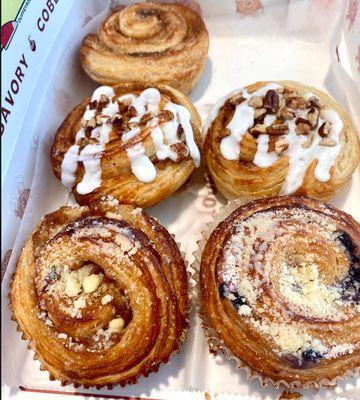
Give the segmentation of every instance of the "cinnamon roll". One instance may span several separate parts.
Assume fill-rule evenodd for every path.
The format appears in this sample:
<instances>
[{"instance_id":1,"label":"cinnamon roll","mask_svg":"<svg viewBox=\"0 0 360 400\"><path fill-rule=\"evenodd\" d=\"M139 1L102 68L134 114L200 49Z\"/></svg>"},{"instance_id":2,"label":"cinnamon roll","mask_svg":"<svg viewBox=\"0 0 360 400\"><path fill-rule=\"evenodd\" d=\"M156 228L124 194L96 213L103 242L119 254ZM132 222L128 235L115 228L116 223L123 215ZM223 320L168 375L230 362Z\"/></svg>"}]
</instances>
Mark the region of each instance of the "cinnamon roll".
<instances>
[{"instance_id":1,"label":"cinnamon roll","mask_svg":"<svg viewBox=\"0 0 360 400\"><path fill-rule=\"evenodd\" d=\"M76 385L95 386L135 383L140 375L145 375L158 370L160 363L167 362L172 354L178 351L186 333L188 312L187 275L184 263L176 244L169 233L155 220L138 208L131 206L119 205L116 200L95 202L91 207L65 207L45 216L27 241L17 264L10 295L14 317L41 364L41 369L49 371L50 379L57 379L64 384L71 383Z\"/></svg>"},{"instance_id":2,"label":"cinnamon roll","mask_svg":"<svg viewBox=\"0 0 360 400\"><path fill-rule=\"evenodd\" d=\"M92 79L102 84L110 85L126 83L130 81L140 82L152 85L163 84L168 84L185 93L190 92L198 80L204 68L209 45L208 33L202 18L188 7L179 4L153 3L139 3L113 12L100 26L97 34L91 34L86 36L83 41L80 54L83 68Z\"/></svg>"},{"instance_id":3,"label":"cinnamon roll","mask_svg":"<svg viewBox=\"0 0 360 400\"><path fill-rule=\"evenodd\" d=\"M337 378L357 374L360 369L360 226L351 216L325 203L306 197L285 196L257 200L240 207L218 225L208 239L202 255L200 271L201 312L212 350L222 350L228 355L237 359L240 366L248 369L265 383L269 381L275 385L284 384L290 387L311 387L336 384Z\"/></svg>"},{"instance_id":4,"label":"cinnamon roll","mask_svg":"<svg viewBox=\"0 0 360 400\"><path fill-rule=\"evenodd\" d=\"M106 194L111 195L122 203L146 207L154 205L166 198L184 184L194 169L200 165L201 131L201 120L196 110L185 95L168 86L160 85L156 87L140 84L132 83L113 88L106 86L97 88L91 98L87 98L72 110L58 130L51 151L51 162L56 177L71 190L77 202L82 205L88 204Z\"/></svg>"},{"instance_id":5,"label":"cinnamon roll","mask_svg":"<svg viewBox=\"0 0 360 400\"><path fill-rule=\"evenodd\" d=\"M360 154L358 137L349 117L341 107L325 93L297 82L289 81L279 82L259 82L231 93L216 104L209 117L204 148L204 157L216 185L223 195L230 199L242 197L247 198L294 194L311 196L323 200L331 198L348 182L359 163Z\"/></svg>"}]
</instances>

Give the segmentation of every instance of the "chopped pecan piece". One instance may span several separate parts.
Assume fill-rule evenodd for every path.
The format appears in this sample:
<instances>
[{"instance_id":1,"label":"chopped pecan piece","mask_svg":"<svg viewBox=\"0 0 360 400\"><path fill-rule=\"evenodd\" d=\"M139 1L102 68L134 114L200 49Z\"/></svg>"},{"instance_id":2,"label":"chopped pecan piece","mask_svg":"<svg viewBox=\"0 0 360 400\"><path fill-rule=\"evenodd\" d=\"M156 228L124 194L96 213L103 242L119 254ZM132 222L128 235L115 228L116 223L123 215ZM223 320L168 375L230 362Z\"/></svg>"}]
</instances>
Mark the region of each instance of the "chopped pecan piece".
<instances>
[{"instance_id":1,"label":"chopped pecan piece","mask_svg":"<svg viewBox=\"0 0 360 400\"><path fill-rule=\"evenodd\" d=\"M118 114L116 114L112 116L111 119L111 123L115 123L113 124L120 122L118 121L122 121L123 119L122 115Z\"/></svg>"},{"instance_id":2,"label":"chopped pecan piece","mask_svg":"<svg viewBox=\"0 0 360 400\"><path fill-rule=\"evenodd\" d=\"M95 101L91 101L89 104L89 109L92 110L97 109L97 100L93 100Z\"/></svg>"},{"instance_id":3,"label":"chopped pecan piece","mask_svg":"<svg viewBox=\"0 0 360 400\"><path fill-rule=\"evenodd\" d=\"M124 127L124 120L122 116L117 114L116 115L112 117L111 121L115 130L118 134L125 130Z\"/></svg>"},{"instance_id":4,"label":"chopped pecan piece","mask_svg":"<svg viewBox=\"0 0 360 400\"><path fill-rule=\"evenodd\" d=\"M319 145L323 146L332 147L336 145L336 141L328 138L326 138L322 139L319 143Z\"/></svg>"},{"instance_id":5,"label":"chopped pecan piece","mask_svg":"<svg viewBox=\"0 0 360 400\"><path fill-rule=\"evenodd\" d=\"M295 130L297 134L302 134L307 135L311 130L312 126L310 122L306 119L299 117L295 119L296 128Z\"/></svg>"},{"instance_id":6,"label":"chopped pecan piece","mask_svg":"<svg viewBox=\"0 0 360 400\"><path fill-rule=\"evenodd\" d=\"M275 143L275 150L276 154L280 155L281 154L289 148L289 143L286 137L280 137Z\"/></svg>"},{"instance_id":7,"label":"chopped pecan piece","mask_svg":"<svg viewBox=\"0 0 360 400\"><path fill-rule=\"evenodd\" d=\"M320 106L320 101L316 96L312 96L308 98L306 102L307 107L314 107L319 108Z\"/></svg>"},{"instance_id":8,"label":"chopped pecan piece","mask_svg":"<svg viewBox=\"0 0 360 400\"><path fill-rule=\"evenodd\" d=\"M181 124L178 125L177 134L178 138L182 141L186 140L185 139L184 129L183 128Z\"/></svg>"},{"instance_id":9,"label":"chopped pecan piece","mask_svg":"<svg viewBox=\"0 0 360 400\"><path fill-rule=\"evenodd\" d=\"M131 130L137 127L138 126L138 122L133 121L129 121L127 124L128 128Z\"/></svg>"},{"instance_id":10,"label":"chopped pecan piece","mask_svg":"<svg viewBox=\"0 0 360 400\"><path fill-rule=\"evenodd\" d=\"M330 123L326 122L324 122L320 127L318 130L318 134L323 138L325 138L329 135L331 126Z\"/></svg>"},{"instance_id":11,"label":"chopped pecan piece","mask_svg":"<svg viewBox=\"0 0 360 400\"><path fill-rule=\"evenodd\" d=\"M254 119L257 119L262 117L265 116L266 112L266 109L264 108L259 108L255 110L254 115Z\"/></svg>"},{"instance_id":12,"label":"chopped pecan piece","mask_svg":"<svg viewBox=\"0 0 360 400\"><path fill-rule=\"evenodd\" d=\"M263 105L263 99L259 96L254 96L250 98L248 104L252 107L256 109L258 109L262 107Z\"/></svg>"},{"instance_id":13,"label":"chopped pecan piece","mask_svg":"<svg viewBox=\"0 0 360 400\"><path fill-rule=\"evenodd\" d=\"M177 155L177 162L180 162L188 158L189 152L189 151L185 143L181 142L176 142L178 143L171 144L170 147Z\"/></svg>"},{"instance_id":14,"label":"chopped pecan piece","mask_svg":"<svg viewBox=\"0 0 360 400\"><path fill-rule=\"evenodd\" d=\"M173 119L174 119L174 115L171 111L167 110L161 110L157 115L157 116L159 123L159 124L170 121Z\"/></svg>"},{"instance_id":15,"label":"chopped pecan piece","mask_svg":"<svg viewBox=\"0 0 360 400\"><path fill-rule=\"evenodd\" d=\"M287 132L288 132L288 125L285 123L276 123L276 122L266 128L266 132L270 135L282 135Z\"/></svg>"},{"instance_id":16,"label":"chopped pecan piece","mask_svg":"<svg viewBox=\"0 0 360 400\"><path fill-rule=\"evenodd\" d=\"M122 102L118 101L118 105L119 111L120 114L124 114L128 111L129 107L129 104L125 103L124 101Z\"/></svg>"},{"instance_id":17,"label":"chopped pecan piece","mask_svg":"<svg viewBox=\"0 0 360 400\"><path fill-rule=\"evenodd\" d=\"M306 104L305 99L301 97L297 97L297 98L291 100L289 104L288 104L290 108L295 109L304 109L306 108Z\"/></svg>"},{"instance_id":18,"label":"chopped pecan piece","mask_svg":"<svg viewBox=\"0 0 360 400\"><path fill-rule=\"evenodd\" d=\"M110 101L110 100L105 94L101 94L99 101L102 103L104 103L108 104Z\"/></svg>"},{"instance_id":19,"label":"chopped pecan piece","mask_svg":"<svg viewBox=\"0 0 360 400\"><path fill-rule=\"evenodd\" d=\"M280 108L277 115L281 118L285 120L291 120L295 118L295 114L291 109L286 107L281 107L283 108Z\"/></svg>"},{"instance_id":20,"label":"chopped pecan piece","mask_svg":"<svg viewBox=\"0 0 360 400\"><path fill-rule=\"evenodd\" d=\"M92 128L88 126L85 128L85 136L86 138L90 138L91 136L91 135L93 128Z\"/></svg>"},{"instance_id":21,"label":"chopped pecan piece","mask_svg":"<svg viewBox=\"0 0 360 400\"><path fill-rule=\"evenodd\" d=\"M286 105L286 99L285 101L284 97L280 97L279 102L279 109L285 107Z\"/></svg>"},{"instance_id":22,"label":"chopped pecan piece","mask_svg":"<svg viewBox=\"0 0 360 400\"><path fill-rule=\"evenodd\" d=\"M245 99L243 98L242 93L240 93L235 95L229 99L229 103L232 105L238 105L242 103Z\"/></svg>"},{"instance_id":23,"label":"chopped pecan piece","mask_svg":"<svg viewBox=\"0 0 360 400\"><path fill-rule=\"evenodd\" d=\"M128 109L127 113L126 113L128 118L136 117L138 115L136 110L135 107L131 106Z\"/></svg>"},{"instance_id":24,"label":"chopped pecan piece","mask_svg":"<svg viewBox=\"0 0 360 400\"><path fill-rule=\"evenodd\" d=\"M264 98L263 103L264 107L274 113L275 113L278 111L279 107L279 95L275 90L269 89L271 90L268 90Z\"/></svg>"},{"instance_id":25,"label":"chopped pecan piece","mask_svg":"<svg viewBox=\"0 0 360 400\"><path fill-rule=\"evenodd\" d=\"M286 101L290 101L297 98L298 96L296 92L296 91L288 89L285 89L283 95Z\"/></svg>"},{"instance_id":26,"label":"chopped pecan piece","mask_svg":"<svg viewBox=\"0 0 360 400\"><path fill-rule=\"evenodd\" d=\"M312 128L314 128L317 126L319 118L319 111L316 107L312 107L307 114L307 119L311 124Z\"/></svg>"},{"instance_id":27,"label":"chopped pecan piece","mask_svg":"<svg viewBox=\"0 0 360 400\"><path fill-rule=\"evenodd\" d=\"M309 135L303 143L302 142L302 147L305 148L309 148L311 146L313 139L313 135Z\"/></svg>"},{"instance_id":28,"label":"chopped pecan piece","mask_svg":"<svg viewBox=\"0 0 360 400\"><path fill-rule=\"evenodd\" d=\"M92 117L89 121L88 119L86 126L94 128L96 127L96 120L94 116L93 119Z\"/></svg>"},{"instance_id":29,"label":"chopped pecan piece","mask_svg":"<svg viewBox=\"0 0 360 400\"><path fill-rule=\"evenodd\" d=\"M154 117L155 119L155 113L151 111L147 112L141 117L140 121L140 125L146 125L146 123L153 119Z\"/></svg>"},{"instance_id":30,"label":"chopped pecan piece","mask_svg":"<svg viewBox=\"0 0 360 400\"><path fill-rule=\"evenodd\" d=\"M96 111L99 113L101 113L103 109L104 108L109 104L110 100L106 95L102 94L97 102L96 107Z\"/></svg>"},{"instance_id":31,"label":"chopped pecan piece","mask_svg":"<svg viewBox=\"0 0 360 400\"><path fill-rule=\"evenodd\" d=\"M266 125L262 124L257 124L252 128L250 129L250 133L254 135L266 134Z\"/></svg>"}]
</instances>

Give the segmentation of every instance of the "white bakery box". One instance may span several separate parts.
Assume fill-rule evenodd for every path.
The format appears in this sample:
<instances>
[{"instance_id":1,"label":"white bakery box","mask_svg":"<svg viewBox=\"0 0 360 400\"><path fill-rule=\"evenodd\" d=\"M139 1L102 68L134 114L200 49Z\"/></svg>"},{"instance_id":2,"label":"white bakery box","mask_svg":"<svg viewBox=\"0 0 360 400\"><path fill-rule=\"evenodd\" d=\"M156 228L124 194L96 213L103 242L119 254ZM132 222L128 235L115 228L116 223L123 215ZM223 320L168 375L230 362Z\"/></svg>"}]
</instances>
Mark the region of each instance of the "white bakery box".
<instances>
[{"instance_id":1,"label":"white bakery box","mask_svg":"<svg viewBox=\"0 0 360 400\"><path fill-rule=\"evenodd\" d=\"M278 399L284 389L263 388L257 380L249 381L243 371L236 371L234 364L221 355L211 356L197 317L193 314L189 335L182 351L156 373L141 379L137 385L101 390L67 387L48 380L48 374L39 370L39 363L33 359L10 317L7 295L11 276L24 241L42 215L70 202L68 191L53 177L48 155L55 131L72 107L97 87L80 68L79 49L83 36L94 31L112 7L132 1L80 0L7 0L2 3L2 75L1 79L2 191L2 393L5 399L105 398L110 399L249 399L253 400ZM325 90L348 110L358 131L360 126L360 0L205 0L198 3L192 0L179 0L201 13L210 32L210 49L204 73L190 97L204 119L215 101L235 88L260 80L294 79ZM167 200L149 210L180 242L188 263L193 261L192 255L201 231L226 201L211 189L201 168L184 188ZM360 378L346 381L331 389L301 391L305 399L360 399ZM330 202L360 220L360 181L358 170L348 187Z\"/></svg>"}]
</instances>

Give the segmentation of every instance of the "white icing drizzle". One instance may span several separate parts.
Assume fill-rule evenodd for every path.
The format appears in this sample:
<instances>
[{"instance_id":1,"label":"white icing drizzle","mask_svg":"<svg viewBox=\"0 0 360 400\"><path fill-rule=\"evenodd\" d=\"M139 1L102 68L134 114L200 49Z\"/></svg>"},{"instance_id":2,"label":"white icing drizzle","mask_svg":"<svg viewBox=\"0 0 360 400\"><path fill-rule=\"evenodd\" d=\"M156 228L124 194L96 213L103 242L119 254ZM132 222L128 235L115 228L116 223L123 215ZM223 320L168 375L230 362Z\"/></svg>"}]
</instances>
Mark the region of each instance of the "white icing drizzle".
<instances>
[{"instance_id":1,"label":"white icing drizzle","mask_svg":"<svg viewBox=\"0 0 360 400\"><path fill-rule=\"evenodd\" d=\"M177 159L177 153L172 150L171 149L169 145L164 144L164 135L163 131L159 126L155 126L152 130L151 135L157 150L156 154L158 159L160 160L164 160L167 158L171 159L172 161L176 161Z\"/></svg>"},{"instance_id":2,"label":"white icing drizzle","mask_svg":"<svg viewBox=\"0 0 360 400\"><path fill-rule=\"evenodd\" d=\"M267 167L271 165L278 160L278 155L274 152L270 152L269 154L268 150L269 136L265 134L263 134L258 137L257 142L257 150L253 161L257 166L262 167Z\"/></svg>"},{"instance_id":3,"label":"white icing drizzle","mask_svg":"<svg viewBox=\"0 0 360 400\"><path fill-rule=\"evenodd\" d=\"M84 175L82 181L78 183L76 190L80 194L86 194L91 192L101 185L101 168L100 164L102 151L105 149L105 145L108 141L108 138L111 131L111 124L105 124L92 130L91 137L97 139L99 143L93 144L89 144L83 148L78 158L78 161L82 161L84 166Z\"/></svg>"},{"instance_id":4,"label":"white icing drizzle","mask_svg":"<svg viewBox=\"0 0 360 400\"><path fill-rule=\"evenodd\" d=\"M152 182L156 177L156 171L155 167L148 156L145 153L145 148L139 143L132 147L127 150L127 154L130 160L131 164L131 169L133 173L139 181L147 183Z\"/></svg>"},{"instance_id":5,"label":"white icing drizzle","mask_svg":"<svg viewBox=\"0 0 360 400\"><path fill-rule=\"evenodd\" d=\"M159 160L164 160L168 158L173 161L177 161L177 154L171 149L171 145L180 141L177 134L178 125L181 124L183 128L187 147L196 167L200 166L200 153L194 139L193 132L190 121L190 113L185 107L171 102L168 102L163 109L171 111L174 115L174 119L161 125L158 124L158 119L154 118L147 123L147 127L151 127L151 134L156 150L156 155ZM156 177L156 170L154 166L141 145L137 144L126 151L131 161L131 169L137 179L143 182L152 182ZM151 111L156 113L159 109L159 105L161 98L161 93L156 89L150 88L143 91L138 97L133 95L126 97L131 99L131 104L136 110L138 114L136 118L138 121L147 112ZM126 141L135 135L128 133L122 136L122 140Z\"/></svg>"},{"instance_id":6,"label":"white icing drizzle","mask_svg":"<svg viewBox=\"0 0 360 400\"><path fill-rule=\"evenodd\" d=\"M317 128L316 126L313 139L309 148L303 148L301 144L308 140L306 136L296 134L294 121L288 121L289 131L285 136L289 143L289 148L285 153L289 158L289 168L287 176L281 188L280 194L287 195L295 192L301 185L306 172L309 166L314 159L318 160L314 173L315 178L321 182L326 182L331 178L330 173L330 168L334 165L341 148L340 140L340 134L343 128L343 122L337 113L333 110L321 110ZM337 143L332 147L320 146L319 143L322 139L317 132L320 127L326 121L332 125L330 131L328 138L333 140Z\"/></svg>"},{"instance_id":7,"label":"white icing drizzle","mask_svg":"<svg viewBox=\"0 0 360 400\"><path fill-rule=\"evenodd\" d=\"M340 151L340 134L343 128L343 122L336 111L329 109L321 109L319 118L311 145L307 149L301 146L308 138L303 135L297 135L295 131L296 126L294 120L286 121L289 128L287 134L283 135L289 143L288 149L283 154L289 157L289 167L288 174L279 193L284 195L294 193L301 185L307 169L313 160L317 159L317 165L314 172L315 178L321 182L326 182L331 178L330 171ZM254 124L254 108L248 105L249 100L254 96L264 96L268 90L282 87L275 83L271 83L250 94L244 89L237 89L217 102L211 112L205 125L205 129L209 128L216 117L220 109L225 103L230 98L235 94L241 94L245 100L236 107L233 117L227 127L230 131L230 135L223 138L220 144L220 152L226 160L238 160L240 155L240 146L243 136ZM265 168L274 164L280 157L274 152L268 153L269 138L266 133L257 137L257 150L253 162L257 167ZM317 132L320 127L325 122L329 122L331 126L328 138L335 141L335 145L331 147L318 145L322 139ZM264 120L264 125L270 126L277 117L268 114ZM296 110L297 117L306 117L307 110ZM315 94L309 92L302 96L307 99Z\"/></svg>"},{"instance_id":8,"label":"white icing drizzle","mask_svg":"<svg viewBox=\"0 0 360 400\"><path fill-rule=\"evenodd\" d=\"M79 148L80 148L78 144L73 144L75 145L71 146L65 155L61 167L62 172L61 179L63 184L70 189L73 187L75 180L75 175L77 167L78 159ZM81 139L85 137L85 131L82 127L76 134L75 143L78 143Z\"/></svg>"},{"instance_id":9,"label":"white icing drizzle","mask_svg":"<svg viewBox=\"0 0 360 400\"><path fill-rule=\"evenodd\" d=\"M272 83L262 87L250 94L243 88L240 92L245 100L241 104L237 105L232 119L227 127L230 131L230 135L223 138L220 145L221 152L224 158L228 160L238 160L240 153L240 144L242 139L245 134L254 124L254 108L248 105L248 103L251 97L256 96L264 96L269 89L276 89L280 87L278 84Z\"/></svg>"},{"instance_id":10,"label":"white icing drizzle","mask_svg":"<svg viewBox=\"0 0 360 400\"><path fill-rule=\"evenodd\" d=\"M190 122L190 112L183 106L176 104L171 104L176 110L179 121L183 128L185 136L186 145L189 150L190 155L194 161L195 166L198 167L200 166L200 153L198 148L195 142L192 129Z\"/></svg>"},{"instance_id":11,"label":"white icing drizzle","mask_svg":"<svg viewBox=\"0 0 360 400\"><path fill-rule=\"evenodd\" d=\"M62 170L61 180L70 190L74 185L78 161L84 162L84 175L82 181L78 183L76 189L79 194L86 194L91 192L101 185L101 156L109 139L109 135L113 126L108 122L108 118L117 114L119 110L117 101L110 101L102 110L103 123L92 130L91 138L97 139L97 143L85 146L79 155L80 148L79 143L81 139L85 137L85 131L82 127L76 136L74 145L70 147L65 155L61 166ZM169 159L176 162L178 157L176 152L170 146L181 141L177 134L180 123L183 129L186 145L189 153L193 160L196 167L200 166L200 152L195 142L192 127L190 121L190 113L185 107L168 101L164 109L172 112L174 116L173 120L160 124L156 116L146 124L151 130L151 135L156 151L156 155L159 160ZM148 112L158 113L162 94L157 89L148 88L138 96L131 94L126 94L119 97L118 101L126 101L137 111L137 116L131 118L129 122L139 122L144 114ZM131 170L139 181L148 183L154 181L157 175L155 166L147 155L142 143L137 143L126 150L131 164ZM115 95L113 88L106 86L102 86L95 90L90 101L98 101L103 94L111 100ZM139 127L135 127L122 135L122 141L127 142L142 131ZM86 121L96 117L96 109L91 110L88 104L83 117Z\"/></svg>"}]
</instances>

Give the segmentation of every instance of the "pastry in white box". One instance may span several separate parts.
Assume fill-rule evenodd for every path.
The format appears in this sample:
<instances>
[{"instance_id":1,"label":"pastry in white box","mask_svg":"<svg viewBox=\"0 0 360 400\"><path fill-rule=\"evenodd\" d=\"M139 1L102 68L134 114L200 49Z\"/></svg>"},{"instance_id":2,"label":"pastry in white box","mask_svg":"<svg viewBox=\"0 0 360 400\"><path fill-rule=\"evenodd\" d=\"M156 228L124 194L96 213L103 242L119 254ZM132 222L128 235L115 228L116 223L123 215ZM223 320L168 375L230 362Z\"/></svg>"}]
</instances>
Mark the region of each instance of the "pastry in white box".
<instances>
[{"instance_id":1,"label":"pastry in white box","mask_svg":"<svg viewBox=\"0 0 360 400\"><path fill-rule=\"evenodd\" d=\"M171 235L154 219L137 207L120 205L114 198L92 203L91 207L63 207L53 213L45 215L27 241L19 258L12 284L10 296L13 316L43 370L47 370L51 378L69 384L100 387L107 385L136 383L139 377L158 370L161 363L168 362L172 354L178 352L186 333L188 325L188 285L186 268L178 247Z\"/></svg>"},{"instance_id":2,"label":"pastry in white box","mask_svg":"<svg viewBox=\"0 0 360 400\"><path fill-rule=\"evenodd\" d=\"M190 92L198 80L204 68L209 45L208 33L201 16L184 5L180 4L154 3L149 2L136 4L113 12L100 26L97 33L88 35L84 38L81 48L81 61L84 69L92 79L101 84L121 84L133 81L154 84L168 84L185 93Z\"/></svg>"},{"instance_id":3,"label":"pastry in white box","mask_svg":"<svg viewBox=\"0 0 360 400\"><path fill-rule=\"evenodd\" d=\"M236 358L238 367L247 369L248 376L259 378L263 384L283 385L294 388L332 386L345 377L357 375L360 367L360 225L349 215L323 202L306 197L284 196L256 200L239 207L217 225L214 230L204 233L205 240L199 246L203 251L196 254L200 268L199 291L203 323L212 351L222 350L229 358Z\"/></svg>"},{"instance_id":4,"label":"pastry in white box","mask_svg":"<svg viewBox=\"0 0 360 400\"><path fill-rule=\"evenodd\" d=\"M130 83L115 87L103 86L96 89L91 98L87 98L72 110L57 131L51 151L51 163L55 174L72 192L77 202L82 205L87 205L106 194L111 195L122 203L145 207L153 206L168 197L184 184L196 167L200 165L201 153L201 119L195 108L187 97L177 90L165 85L151 86L146 84Z\"/></svg>"},{"instance_id":5,"label":"pastry in white box","mask_svg":"<svg viewBox=\"0 0 360 400\"><path fill-rule=\"evenodd\" d=\"M322 91L293 81L280 81L278 82L259 82L233 92L216 104L209 116L203 154L215 184L224 196L230 199L294 194L311 196L323 200L328 200L344 187L359 164L360 154L359 139L350 118L341 106Z\"/></svg>"}]
</instances>

